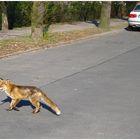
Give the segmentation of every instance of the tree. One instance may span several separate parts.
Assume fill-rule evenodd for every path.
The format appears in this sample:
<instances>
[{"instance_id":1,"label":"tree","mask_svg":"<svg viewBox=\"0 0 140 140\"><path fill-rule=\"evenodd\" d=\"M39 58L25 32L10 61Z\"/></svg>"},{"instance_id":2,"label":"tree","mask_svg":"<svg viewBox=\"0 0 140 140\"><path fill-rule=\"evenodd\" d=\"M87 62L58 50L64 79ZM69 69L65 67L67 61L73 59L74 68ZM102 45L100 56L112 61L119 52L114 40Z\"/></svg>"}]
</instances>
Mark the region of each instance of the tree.
<instances>
[{"instance_id":1,"label":"tree","mask_svg":"<svg viewBox=\"0 0 140 140\"><path fill-rule=\"evenodd\" d=\"M13 23L14 28L15 27L30 26L31 26L31 15L33 2L31 1L11 1L13 2L9 2L9 17L12 17L10 18ZM10 15L10 12L12 9L12 13Z\"/></svg>"},{"instance_id":2,"label":"tree","mask_svg":"<svg viewBox=\"0 0 140 140\"><path fill-rule=\"evenodd\" d=\"M38 42L39 41L42 39L43 39L43 21L44 17L43 19L44 15L44 2L42 1L34 1L33 4L31 18L31 36L34 40Z\"/></svg>"},{"instance_id":3,"label":"tree","mask_svg":"<svg viewBox=\"0 0 140 140\"><path fill-rule=\"evenodd\" d=\"M7 12L6 2L2 1L4 2L1 2L1 6L2 16L1 14L2 18L2 30L3 32L7 32L8 30L8 25Z\"/></svg>"},{"instance_id":4,"label":"tree","mask_svg":"<svg viewBox=\"0 0 140 140\"><path fill-rule=\"evenodd\" d=\"M110 21L111 7L111 1L103 1L102 3L101 14L99 27L103 29L109 30L110 26Z\"/></svg>"},{"instance_id":5,"label":"tree","mask_svg":"<svg viewBox=\"0 0 140 140\"><path fill-rule=\"evenodd\" d=\"M137 1L127 1L125 2L126 4L126 14L128 15L130 13L137 3Z\"/></svg>"},{"instance_id":6,"label":"tree","mask_svg":"<svg viewBox=\"0 0 140 140\"><path fill-rule=\"evenodd\" d=\"M120 4L118 14L119 19L120 18L124 18L125 15L126 17L126 3L123 1L121 1Z\"/></svg>"}]
</instances>

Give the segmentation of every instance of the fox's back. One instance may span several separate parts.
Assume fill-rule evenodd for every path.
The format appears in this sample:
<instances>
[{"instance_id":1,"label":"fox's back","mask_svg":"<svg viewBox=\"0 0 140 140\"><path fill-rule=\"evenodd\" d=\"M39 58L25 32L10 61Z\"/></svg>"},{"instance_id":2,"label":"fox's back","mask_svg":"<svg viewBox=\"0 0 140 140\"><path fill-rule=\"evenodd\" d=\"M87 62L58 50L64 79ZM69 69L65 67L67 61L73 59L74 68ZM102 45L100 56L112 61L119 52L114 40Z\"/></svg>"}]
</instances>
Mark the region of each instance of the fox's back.
<instances>
[{"instance_id":1,"label":"fox's back","mask_svg":"<svg viewBox=\"0 0 140 140\"><path fill-rule=\"evenodd\" d=\"M41 95L42 91L38 88L34 86L26 86L18 85L14 85L14 87L11 93L13 93L15 95L20 96L20 98L30 98L28 97L33 96L38 94L38 96Z\"/></svg>"}]
</instances>

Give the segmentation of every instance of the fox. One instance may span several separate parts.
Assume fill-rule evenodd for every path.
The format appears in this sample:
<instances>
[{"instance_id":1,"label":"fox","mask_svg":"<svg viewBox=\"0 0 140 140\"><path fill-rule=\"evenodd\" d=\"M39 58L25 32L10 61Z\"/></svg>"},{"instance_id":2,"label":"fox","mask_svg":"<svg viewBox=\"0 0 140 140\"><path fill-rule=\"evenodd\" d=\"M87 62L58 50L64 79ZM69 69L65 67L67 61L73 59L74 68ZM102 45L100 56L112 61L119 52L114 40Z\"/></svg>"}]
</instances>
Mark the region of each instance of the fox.
<instances>
[{"instance_id":1,"label":"fox","mask_svg":"<svg viewBox=\"0 0 140 140\"><path fill-rule=\"evenodd\" d=\"M35 113L33 114L40 112L41 107L40 100L43 99L44 99L44 100L47 104L56 114L56 115L60 115L61 114L61 110L59 108L56 103L55 103L40 89L34 86L30 86L18 85L15 84L8 79L9 80L5 80L1 78L0 79L0 90L4 91L11 99L10 105L8 109L6 110L9 111L14 110L19 111L16 107L16 106L21 100L26 99L30 101L31 103L35 108L32 113Z\"/></svg>"}]
</instances>

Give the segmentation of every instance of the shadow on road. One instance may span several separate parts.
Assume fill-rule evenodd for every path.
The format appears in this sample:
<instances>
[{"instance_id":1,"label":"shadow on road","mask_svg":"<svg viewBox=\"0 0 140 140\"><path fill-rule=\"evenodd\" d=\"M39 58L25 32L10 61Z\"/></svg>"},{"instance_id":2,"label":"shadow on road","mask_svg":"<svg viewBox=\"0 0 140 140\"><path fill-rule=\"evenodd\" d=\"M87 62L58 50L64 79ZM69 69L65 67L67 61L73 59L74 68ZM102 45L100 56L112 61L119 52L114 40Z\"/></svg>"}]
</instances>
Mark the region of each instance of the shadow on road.
<instances>
[{"instance_id":1,"label":"shadow on road","mask_svg":"<svg viewBox=\"0 0 140 140\"><path fill-rule=\"evenodd\" d=\"M94 24L97 28L99 25L99 21L95 20L91 20L93 21L87 21L87 23L89 23Z\"/></svg>"},{"instance_id":2,"label":"shadow on road","mask_svg":"<svg viewBox=\"0 0 140 140\"><path fill-rule=\"evenodd\" d=\"M125 28L125 30L130 31L140 32L140 27L137 27L133 28L128 26L128 27Z\"/></svg>"},{"instance_id":3,"label":"shadow on road","mask_svg":"<svg viewBox=\"0 0 140 140\"><path fill-rule=\"evenodd\" d=\"M33 110L35 107L29 102L31 101L25 100L21 100L17 105L16 107L21 108L19 107L26 106L30 106ZM41 106L45 109L48 110L54 114L56 114L50 107L45 104L41 102L40 101ZM7 96L6 99L2 100L1 103L2 101L1 105L7 103L7 102L10 103L11 102L11 98Z\"/></svg>"}]
</instances>

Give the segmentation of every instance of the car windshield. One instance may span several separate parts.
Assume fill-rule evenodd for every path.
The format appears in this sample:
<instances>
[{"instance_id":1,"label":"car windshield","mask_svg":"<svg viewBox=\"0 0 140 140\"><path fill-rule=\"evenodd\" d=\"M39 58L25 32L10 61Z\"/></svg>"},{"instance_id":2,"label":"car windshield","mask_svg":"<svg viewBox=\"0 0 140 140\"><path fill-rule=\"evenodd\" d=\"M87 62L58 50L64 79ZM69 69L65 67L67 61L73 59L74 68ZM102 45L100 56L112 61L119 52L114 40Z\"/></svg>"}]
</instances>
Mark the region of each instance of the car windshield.
<instances>
[{"instance_id":1,"label":"car windshield","mask_svg":"<svg viewBox=\"0 0 140 140\"><path fill-rule=\"evenodd\" d=\"M134 9L134 11L140 11L140 5L137 5Z\"/></svg>"}]
</instances>

